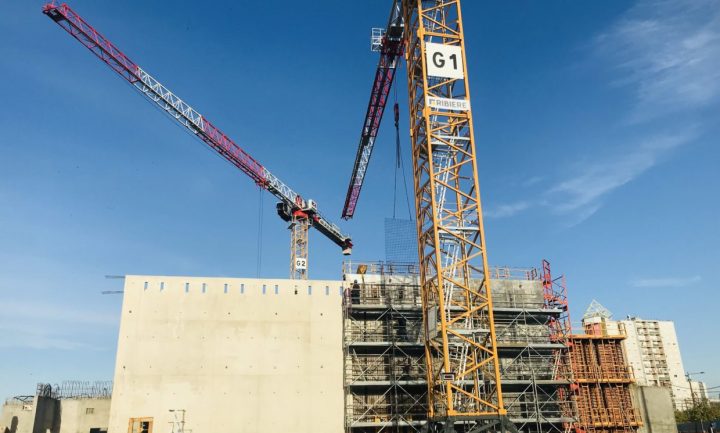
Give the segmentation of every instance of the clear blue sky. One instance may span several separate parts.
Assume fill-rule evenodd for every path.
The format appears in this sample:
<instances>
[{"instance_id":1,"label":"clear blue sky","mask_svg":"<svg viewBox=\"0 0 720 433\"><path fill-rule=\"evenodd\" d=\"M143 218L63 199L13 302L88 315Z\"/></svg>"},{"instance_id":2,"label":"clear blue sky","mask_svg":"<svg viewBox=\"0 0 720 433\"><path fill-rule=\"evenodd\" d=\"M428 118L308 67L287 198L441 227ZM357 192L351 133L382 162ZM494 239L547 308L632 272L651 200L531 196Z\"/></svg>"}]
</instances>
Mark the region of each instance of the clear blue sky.
<instances>
[{"instance_id":1,"label":"clear blue sky","mask_svg":"<svg viewBox=\"0 0 720 433\"><path fill-rule=\"evenodd\" d=\"M717 271L720 260L718 141L720 106L720 3L716 0L648 2L479 2L466 0L463 5L490 262L518 266L538 266L542 257L551 260L556 273L566 273L575 321L594 297L620 317L628 315L675 320L687 371L705 370L708 385L720 385ZM36 381L95 380L112 378L121 296L100 296L100 290L119 290L122 282L103 278L108 274L256 276L260 197L257 186L159 113L110 70L40 12L41 1L4 2L0 26L0 397L33 392ZM71 5L139 64L199 110L299 192L318 201L326 216L338 221L377 57L369 51L369 28L385 24L388 2L288 1L236 2L77 1ZM389 117L383 126L355 221L340 223L356 240L355 259L383 259L383 219L392 213L393 131ZM275 216L273 198L265 193L262 206L262 277L286 277L289 239L285 224ZM311 241L311 277L338 279L342 257L335 246L314 232ZM404 146L408 155L405 82L399 81Z\"/></svg>"}]
</instances>

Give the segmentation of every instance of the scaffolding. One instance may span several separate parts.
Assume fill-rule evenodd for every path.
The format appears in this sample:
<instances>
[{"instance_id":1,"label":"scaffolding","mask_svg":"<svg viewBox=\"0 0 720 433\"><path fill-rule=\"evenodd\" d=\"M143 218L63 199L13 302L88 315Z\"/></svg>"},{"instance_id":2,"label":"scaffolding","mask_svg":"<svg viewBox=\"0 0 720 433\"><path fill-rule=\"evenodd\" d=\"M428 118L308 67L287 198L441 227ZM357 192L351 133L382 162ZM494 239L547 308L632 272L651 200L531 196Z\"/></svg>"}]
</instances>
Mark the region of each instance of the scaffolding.
<instances>
[{"instance_id":1,"label":"scaffolding","mask_svg":"<svg viewBox=\"0 0 720 433\"><path fill-rule=\"evenodd\" d=\"M367 266L359 280L353 280L344 296L343 317L345 405L345 424L347 432L417 432L425 422L427 410L427 388L422 329L422 313L418 284L394 283L391 277L386 278L388 267ZM366 282L364 273L369 269L382 271L380 281ZM398 267L400 273L407 268Z\"/></svg>"},{"instance_id":2,"label":"scaffolding","mask_svg":"<svg viewBox=\"0 0 720 433\"><path fill-rule=\"evenodd\" d=\"M603 322L589 324L584 327L585 333L571 336L570 355L578 417L575 428L578 433L635 433L642 424L639 411L633 403L630 388L634 380L631 368L626 363L621 342L626 338L624 328L620 326L610 334Z\"/></svg>"},{"instance_id":3,"label":"scaffolding","mask_svg":"<svg viewBox=\"0 0 720 433\"><path fill-rule=\"evenodd\" d=\"M508 415L519 431L534 432L569 432L574 420L574 408L570 393L571 377L568 354L569 319L568 314L567 294L562 279L552 280L549 261L542 261L542 274L536 269L521 269L502 267L493 268L493 295L498 347L501 365L502 388Z\"/></svg>"},{"instance_id":4,"label":"scaffolding","mask_svg":"<svg viewBox=\"0 0 720 433\"><path fill-rule=\"evenodd\" d=\"M421 301L416 264L346 262L343 268L347 287L344 302L344 341L345 425L347 433L394 432L419 432L425 424L427 413L427 388ZM568 353L567 295L557 283L547 286L538 270L500 267L491 269L496 333L504 399L509 418L520 432L569 432L575 420L570 390L571 380Z\"/></svg>"}]
</instances>

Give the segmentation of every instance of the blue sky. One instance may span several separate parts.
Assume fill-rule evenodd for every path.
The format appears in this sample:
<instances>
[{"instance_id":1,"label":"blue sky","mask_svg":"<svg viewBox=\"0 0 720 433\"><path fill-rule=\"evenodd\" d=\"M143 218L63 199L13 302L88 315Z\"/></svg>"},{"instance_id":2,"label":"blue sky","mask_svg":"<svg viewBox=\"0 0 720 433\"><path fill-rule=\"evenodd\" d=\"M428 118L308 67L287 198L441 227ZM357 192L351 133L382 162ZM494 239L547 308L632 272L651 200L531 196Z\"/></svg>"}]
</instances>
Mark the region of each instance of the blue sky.
<instances>
[{"instance_id":1,"label":"blue sky","mask_svg":"<svg viewBox=\"0 0 720 433\"><path fill-rule=\"evenodd\" d=\"M524 267L537 266L544 257L568 280L573 320L578 322L590 300L597 299L619 318L629 315L675 320L687 371L704 371L709 386L720 385L717 314L720 297L714 285L720 257L718 142L720 103L720 3L716 0L649 2L476 2L464 1L467 50L490 263ZM262 277L286 277L289 239L285 224L274 213L274 199L163 116L68 35L40 13L42 2L6 2L0 23L0 275L0 397L31 393L37 381L102 380L112 378L121 297L100 295L100 290L120 290L122 281L105 279L104 275L157 274L255 277L258 266L258 230L262 226ZM77 1L70 4L131 58L186 100L297 191L318 201L323 212L356 238L355 259L383 259L383 220L392 214L394 136L390 119L384 122L355 220L338 221L377 57L369 51L369 28L385 24L388 2L285 1L215 2L198 7L196 2ZM312 278L338 278L342 259L336 246L312 233L310 262ZM403 145L408 156L404 69L398 87Z\"/></svg>"}]
</instances>

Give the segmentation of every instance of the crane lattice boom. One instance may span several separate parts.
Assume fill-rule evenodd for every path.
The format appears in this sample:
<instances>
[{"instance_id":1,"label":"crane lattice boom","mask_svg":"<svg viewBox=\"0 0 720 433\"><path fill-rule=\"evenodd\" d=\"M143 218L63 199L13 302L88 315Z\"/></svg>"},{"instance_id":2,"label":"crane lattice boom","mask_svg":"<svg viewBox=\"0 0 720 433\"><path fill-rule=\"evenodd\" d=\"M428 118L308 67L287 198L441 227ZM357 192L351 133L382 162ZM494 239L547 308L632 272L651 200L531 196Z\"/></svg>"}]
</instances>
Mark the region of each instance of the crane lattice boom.
<instances>
[{"instance_id":1,"label":"crane lattice boom","mask_svg":"<svg viewBox=\"0 0 720 433\"><path fill-rule=\"evenodd\" d=\"M399 2L394 2L386 30L380 46L380 57L372 87L370 99L363 124L360 140L342 214L342 218L347 220L353 217L371 155L395 76L397 63L403 52L403 45L404 23Z\"/></svg>"},{"instance_id":2,"label":"crane lattice boom","mask_svg":"<svg viewBox=\"0 0 720 433\"><path fill-rule=\"evenodd\" d=\"M311 225L348 253L352 245L350 237L343 234L338 226L322 218L313 201L304 199L251 156L201 114L131 60L118 48L89 24L66 4L49 3L44 6L43 12L143 94L152 102L157 105L223 157L250 177L256 184L269 191L283 203L278 208L282 218L292 220L293 212L302 211L307 213Z\"/></svg>"}]
</instances>

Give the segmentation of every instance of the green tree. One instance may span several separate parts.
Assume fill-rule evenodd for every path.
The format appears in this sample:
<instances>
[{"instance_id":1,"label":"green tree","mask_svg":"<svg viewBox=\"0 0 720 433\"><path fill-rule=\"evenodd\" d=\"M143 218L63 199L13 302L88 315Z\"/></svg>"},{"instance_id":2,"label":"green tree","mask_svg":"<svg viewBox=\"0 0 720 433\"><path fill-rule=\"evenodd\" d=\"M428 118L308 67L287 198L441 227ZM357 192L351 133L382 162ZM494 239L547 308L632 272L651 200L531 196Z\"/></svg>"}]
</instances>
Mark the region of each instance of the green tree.
<instances>
[{"instance_id":1,"label":"green tree","mask_svg":"<svg viewBox=\"0 0 720 433\"><path fill-rule=\"evenodd\" d=\"M695 406L683 411L676 411L675 414L676 421L679 423L688 422L710 421L720 419L720 404L716 403L711 403L707 400L702 400L695 405Z\"/></svg>"}]
</instances>

